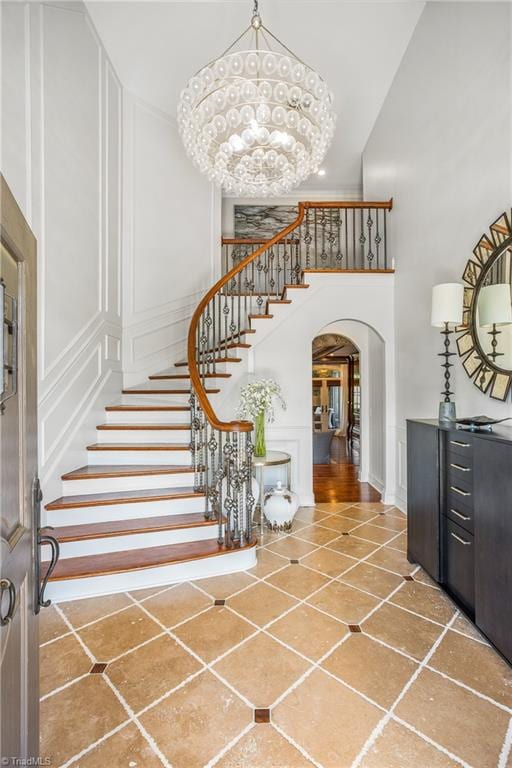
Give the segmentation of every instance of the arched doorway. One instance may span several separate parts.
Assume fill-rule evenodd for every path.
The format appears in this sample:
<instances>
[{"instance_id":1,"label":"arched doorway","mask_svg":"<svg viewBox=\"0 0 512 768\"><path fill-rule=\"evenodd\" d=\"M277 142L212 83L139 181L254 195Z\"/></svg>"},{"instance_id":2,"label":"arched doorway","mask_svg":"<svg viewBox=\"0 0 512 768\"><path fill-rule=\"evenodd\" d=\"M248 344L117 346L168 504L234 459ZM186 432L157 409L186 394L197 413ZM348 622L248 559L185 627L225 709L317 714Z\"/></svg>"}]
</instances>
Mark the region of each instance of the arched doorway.
<instances>
[{"instance_id":1,"label":"arched doorway","mask_svg":"<svg viewBox=\"0 0 512 768\"><path fill-rule=\"evenodd\" d=\"M354 321L338 321L322 329L314 338L312 344L312 401L313 483L315 503L336 502L380 501L384 475L384 345L380 336L371 328L363 323Z\"/></svg>"}]
</instances>

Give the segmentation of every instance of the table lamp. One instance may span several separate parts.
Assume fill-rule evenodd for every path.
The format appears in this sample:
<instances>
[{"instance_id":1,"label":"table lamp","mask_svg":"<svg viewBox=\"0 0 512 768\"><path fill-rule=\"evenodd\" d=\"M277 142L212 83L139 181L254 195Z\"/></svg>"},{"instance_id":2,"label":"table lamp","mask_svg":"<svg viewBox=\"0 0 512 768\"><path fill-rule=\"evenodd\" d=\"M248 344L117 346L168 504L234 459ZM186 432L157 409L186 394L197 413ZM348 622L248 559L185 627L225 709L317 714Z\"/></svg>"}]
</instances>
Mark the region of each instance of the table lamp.
<instances>
[{"instance_id":1,"label":"table lamp","mask_svg":"<svg viewBox=\"0 0 512 768\"><path fill-rule=\"evenodd\" d=\"M452 365L448 359L456 353L450 352L450 336L453 332L453 327L462 323L463 300L463 285L459 283L443 283L433 287L432 294L431 326L443 328L440 334L444 335L444 352L438 354L446 359L442 365L444 372L444 391L440 394L444 395L444 400L439 403L439 421L454 421L456 417L456 411L455 402L450 401L450 397L453 393L450 389L450 369Z\"/></svg>"}]
</instances>

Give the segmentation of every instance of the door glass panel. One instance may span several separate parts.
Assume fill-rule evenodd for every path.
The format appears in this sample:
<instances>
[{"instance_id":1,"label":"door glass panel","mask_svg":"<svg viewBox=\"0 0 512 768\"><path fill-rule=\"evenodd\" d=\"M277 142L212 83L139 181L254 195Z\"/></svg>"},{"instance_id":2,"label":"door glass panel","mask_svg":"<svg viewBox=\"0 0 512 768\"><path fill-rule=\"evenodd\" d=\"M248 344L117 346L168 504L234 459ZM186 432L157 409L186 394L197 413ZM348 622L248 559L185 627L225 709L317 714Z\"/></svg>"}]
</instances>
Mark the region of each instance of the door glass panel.
<instances>
[{"instance_id":1,"label":"door glass panel","mask_svg":"<svg viewBox=\"0 0 512 768\"><path fill-rule=\"evenodd\" d=\"M8 541L20 523L20 512L23 508L20 480L21 465L20 456L20 399L17 394L5 402L4 411L0 418L0 506L0 534L3 539ZM18 264L2 244L0 248L0 276L4 283L4 304L2 308L3 359L0 363L4 380L4 398L13 390L14 371L9 370L14 362L15 342L15 327L11 324L19 318L13 316L13 304L11 297L18 298Z\"/></svg>"}]
</instances>

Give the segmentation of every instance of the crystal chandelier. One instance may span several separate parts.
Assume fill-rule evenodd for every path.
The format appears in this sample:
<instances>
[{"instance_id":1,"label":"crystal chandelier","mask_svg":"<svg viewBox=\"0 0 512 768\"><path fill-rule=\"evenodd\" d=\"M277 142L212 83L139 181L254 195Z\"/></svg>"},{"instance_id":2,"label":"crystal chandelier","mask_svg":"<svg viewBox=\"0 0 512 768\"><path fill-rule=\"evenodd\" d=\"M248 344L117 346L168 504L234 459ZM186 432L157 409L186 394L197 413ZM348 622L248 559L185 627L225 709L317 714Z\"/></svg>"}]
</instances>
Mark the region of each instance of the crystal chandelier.
<instances>
[{"instance_id":1,"label":"crystal chandelier","mask_svg":"<svg viewBox=\"0 0 512 768\"><path fill-rule=\"evenodd\" d=\"M294 54L263 25L255 0L251 23L224 53L193 76L181 94L178 109L178 125L186 151L200 171L219 186L227 194L258 197L274 196L289 192L319 168L334 135L336 118L333 108L333 98L322 78Z\"/></svg>"}]
</instances>

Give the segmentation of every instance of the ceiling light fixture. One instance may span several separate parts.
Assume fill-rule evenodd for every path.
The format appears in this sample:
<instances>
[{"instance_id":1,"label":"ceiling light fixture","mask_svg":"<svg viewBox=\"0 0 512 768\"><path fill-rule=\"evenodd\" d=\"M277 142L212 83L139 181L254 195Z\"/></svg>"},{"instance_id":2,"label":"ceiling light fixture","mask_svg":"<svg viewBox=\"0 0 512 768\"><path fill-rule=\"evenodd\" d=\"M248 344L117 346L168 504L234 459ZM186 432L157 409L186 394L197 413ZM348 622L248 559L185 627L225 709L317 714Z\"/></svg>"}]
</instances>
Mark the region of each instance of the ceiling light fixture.
<instances>
[{"instance_id":1,"label":"ceiling light fixture","mask_svg":"<svg viewBox=\"0 0 512 768\"><path fill-rule=\"evenodd\" d=\"M333 97L323 79L291 51L263 25L255 0L251 23L224 53L193 76L181 94L178 109L178 125L186 151L197 167L228 194L259 197L273 196L288 192L318 170L334 135L336 118L333 108ZM249 48L243 41L249 37Z\"/></svg>"}]
</instances>

